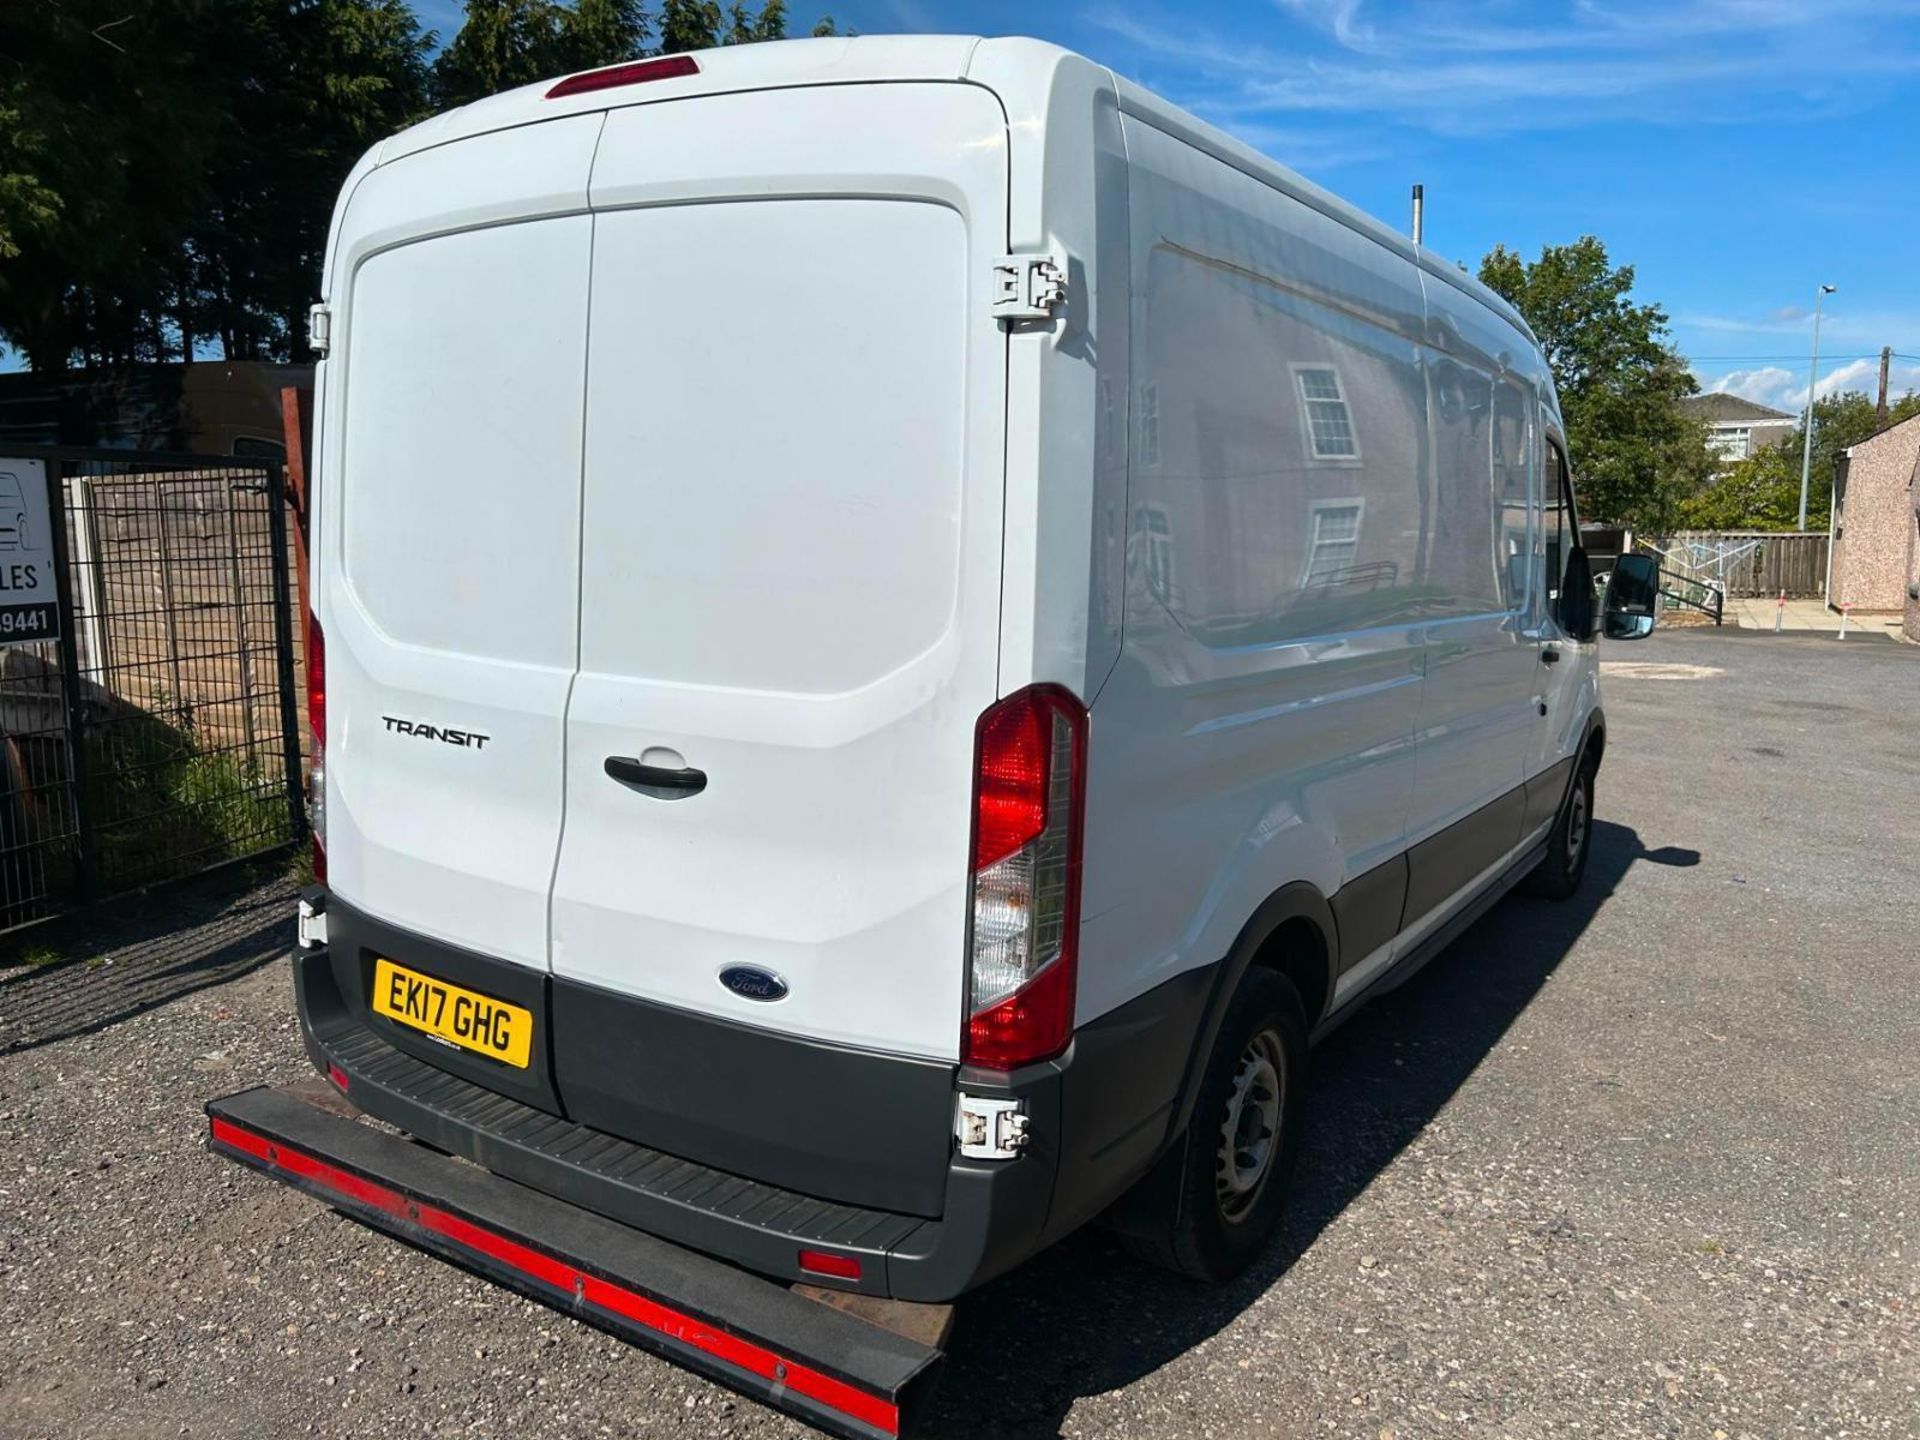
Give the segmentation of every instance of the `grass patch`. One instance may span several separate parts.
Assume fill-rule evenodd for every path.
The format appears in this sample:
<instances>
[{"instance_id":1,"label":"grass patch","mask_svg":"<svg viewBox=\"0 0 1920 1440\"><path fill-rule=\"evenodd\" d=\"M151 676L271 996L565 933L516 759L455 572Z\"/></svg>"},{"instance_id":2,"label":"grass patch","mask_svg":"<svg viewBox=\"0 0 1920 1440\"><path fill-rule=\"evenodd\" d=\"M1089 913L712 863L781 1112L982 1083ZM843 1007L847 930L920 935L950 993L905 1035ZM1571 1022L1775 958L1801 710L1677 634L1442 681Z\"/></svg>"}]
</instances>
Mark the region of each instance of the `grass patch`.
<instances>
[{"instance_id":1,"label":"grass patch","mask_svg":"<svg viewBox=\"0 0 1920 1440\"><path fill-rule=\"evenodd\" d=\"M175 723L149 713L120 720L96 733L88 758L88 787L93 798L95 854L98 877L104 889L113 890L181 876L286 843L293 837L291 817L282 781L256 767L241 748L208 749L200 743L190 720Z\"/></svg>"},{"instance_id":2,"label":"grass patch","mask_svg":"<svg viewBox=\"0 0 1920 1440\"><path fill-rule=\"evenodd\" d=\"M65 957L57 950L47 945L37 945L27 948L20 956L16 963L35 968L43 968L60 963Z\"/></svg>"},{"instance_id":3,"label":"grass patch","mask_svg":"<svg viewBox=\"0 0 1920 1440\"><path fill-rule=\"evenodd\" d=\"M313 852L311 846L302 846L293 853L285 869L285 877L293 883L304 888L316 883Z\"/></svg>"}]
</instances>

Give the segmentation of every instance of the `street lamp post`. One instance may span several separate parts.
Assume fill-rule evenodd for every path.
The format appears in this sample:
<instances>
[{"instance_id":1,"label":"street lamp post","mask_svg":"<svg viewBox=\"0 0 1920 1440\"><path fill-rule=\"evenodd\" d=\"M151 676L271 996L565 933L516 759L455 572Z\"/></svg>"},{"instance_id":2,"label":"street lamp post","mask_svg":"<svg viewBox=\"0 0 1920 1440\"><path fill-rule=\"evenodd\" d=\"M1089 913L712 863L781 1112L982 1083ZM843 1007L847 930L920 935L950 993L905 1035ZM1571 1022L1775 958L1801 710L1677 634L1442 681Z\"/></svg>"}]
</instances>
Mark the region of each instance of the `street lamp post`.
<instances>
[{"instance_id":1,"label":"street lamp post","mask_svg":"<svg viewBox=\"0 0 1920 1440\"><path fill-rule=\"evenodd\" d=\"M1797 530L1806 530L1811 453L1814 419L1813 405L1818 366L1821 313L1824 296L1835 291L1835 285L1822 284L1817 288L1808 392L1803 429L1803 461L1800 488Z\"/></svg>"}]
</instances>

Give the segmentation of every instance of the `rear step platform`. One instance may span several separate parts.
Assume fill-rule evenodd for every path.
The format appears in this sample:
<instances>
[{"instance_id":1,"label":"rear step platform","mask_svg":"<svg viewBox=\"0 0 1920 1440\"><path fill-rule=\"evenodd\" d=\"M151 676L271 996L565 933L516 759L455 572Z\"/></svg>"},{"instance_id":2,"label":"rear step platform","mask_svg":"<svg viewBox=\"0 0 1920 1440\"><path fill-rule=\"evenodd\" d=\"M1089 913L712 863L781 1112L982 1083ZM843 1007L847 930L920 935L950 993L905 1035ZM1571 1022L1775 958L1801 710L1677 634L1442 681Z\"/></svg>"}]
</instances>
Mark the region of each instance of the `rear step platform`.
<instances>
[{"instance_id":1,"label":"rear step platform","mask_svg":"<svg viewBox=\"0 0 1920 1440\"><path fill-rule=\"evenodd\" d=\"M313 1195L349 1216L574 1316L836 1435L866 1440L900 1435L926 1399L943 1356L940 1348L793 1292L780 1284L656 1238L349 1117L337 1097L304 1098L298 1090L259 1087L208 1103L210 1149Z\"/></svg>"}]
</instances>

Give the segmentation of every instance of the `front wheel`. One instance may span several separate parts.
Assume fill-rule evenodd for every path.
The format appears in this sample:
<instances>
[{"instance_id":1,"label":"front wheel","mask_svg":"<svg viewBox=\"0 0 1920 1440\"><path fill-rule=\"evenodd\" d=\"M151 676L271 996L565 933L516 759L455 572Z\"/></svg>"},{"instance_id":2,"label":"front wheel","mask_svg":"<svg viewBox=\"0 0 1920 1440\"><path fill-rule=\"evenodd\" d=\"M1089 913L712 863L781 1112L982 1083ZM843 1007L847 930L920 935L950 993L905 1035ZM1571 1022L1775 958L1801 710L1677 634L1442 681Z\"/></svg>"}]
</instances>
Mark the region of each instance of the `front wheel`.
<instances>
[{"instance_id":1,"label":"front wheel","mask_svg":"<svg viewBox=\"0 0 1920 1440\"><path fill-rule=\"evenodd\" d=\"M1567 900L1579 889L1587 865L1590 848L1596 766L1589 757L1582 761L1550 836L1548 853L1524 881L1528 892L1539 897L1555 900Z\"/></svg>"},{"instance_id":2,"label":"front wheel","mask_svg":"<svg viewBox=\"0 0 1920 1440\"><path fill-rule=\"evenodd\" d=\"M1150 1198L1148 1224L1123 1228L1122 1242L1143 1259L1209 1282L1222 1282L1241 1272L1266 1245L1282 1213L1297 1153L1308 1071L1308 1028L1298 991L1283 975L1256 967L1245 975L1228 1009L1204 1075L1187 1134L1142 1183L1137 1200Z\"/></svg>"}]
</instances>

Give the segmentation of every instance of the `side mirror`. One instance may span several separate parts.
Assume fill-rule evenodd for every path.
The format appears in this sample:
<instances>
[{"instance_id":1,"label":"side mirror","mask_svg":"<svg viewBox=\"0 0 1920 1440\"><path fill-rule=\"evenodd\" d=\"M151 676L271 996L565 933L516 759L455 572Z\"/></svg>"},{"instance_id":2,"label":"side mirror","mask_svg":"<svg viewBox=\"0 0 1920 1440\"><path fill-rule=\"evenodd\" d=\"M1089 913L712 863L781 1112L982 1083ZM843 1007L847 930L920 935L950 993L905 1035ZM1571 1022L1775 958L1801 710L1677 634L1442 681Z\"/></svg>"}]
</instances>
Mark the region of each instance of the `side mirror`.
<instances>
[{"instance_id":1,"label":"side mirror","mask_svg":"<svg viewBox=\"0 0 1920 1440\"><path fill-rule=\"evenodd\" d=\"M1602 630L1606 638L1624 640L1639 639L1651 634L1656 625L1659 599L1659 565L1654 558L1642 555L1623 555L1617 561L1608 580L1602 609L1603 621Z\"/></svg>"}]
</instances>

